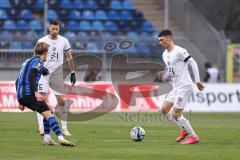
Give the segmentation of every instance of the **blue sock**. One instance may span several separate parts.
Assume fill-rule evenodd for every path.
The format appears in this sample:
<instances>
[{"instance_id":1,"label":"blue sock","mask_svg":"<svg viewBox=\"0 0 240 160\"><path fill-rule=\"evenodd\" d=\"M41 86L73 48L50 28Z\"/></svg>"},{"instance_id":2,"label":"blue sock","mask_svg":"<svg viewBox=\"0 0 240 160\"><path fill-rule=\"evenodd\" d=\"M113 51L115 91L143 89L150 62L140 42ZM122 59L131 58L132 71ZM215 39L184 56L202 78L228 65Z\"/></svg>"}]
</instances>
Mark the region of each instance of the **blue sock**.
<instances>
[{"instance_id":1,"label":"blue sock","mask_svg":"<svg viewBox=\"0 0 240 160\"><path fill-rule=\"evenodd\" d=\"M50 126L48 121L44 118L43 120L44 128L44 134L50 134Z\"/></svg>"},{"instance_id":2,"label":"blue sock","mask_svg":"<svg viewBox=\"0 0 240 160\"><path fill-rule=\"evenodd\" d=\"M48 120L48 122L50 126L52 131L58 136L62 136L62 133L59 127L58 122L57 122L55 117L50 117Z\"/></svg>"}]
</instances>

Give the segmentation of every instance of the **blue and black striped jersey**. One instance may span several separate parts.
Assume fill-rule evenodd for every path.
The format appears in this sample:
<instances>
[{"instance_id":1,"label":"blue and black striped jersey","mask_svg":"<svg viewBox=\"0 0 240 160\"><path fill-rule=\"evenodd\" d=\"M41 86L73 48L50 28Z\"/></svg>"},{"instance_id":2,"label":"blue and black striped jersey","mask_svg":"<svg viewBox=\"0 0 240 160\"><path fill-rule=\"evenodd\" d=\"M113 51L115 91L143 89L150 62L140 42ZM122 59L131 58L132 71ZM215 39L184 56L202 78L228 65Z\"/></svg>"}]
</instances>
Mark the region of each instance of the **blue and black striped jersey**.
<instances>
[{"instance_id":1,"label":"blue and black striped jersey","mask_svg":"<svg viewBox=\"0 0 240 160\"><path fill-rule=\"evenodd\" d=\"M40 58L39 56L35 56L31 58L26 60L22 65L18 78L15 84L16 86L16 91L18 100L19 99L25 96L35 95L34 94L34 92L38 90L37 89L38 83L42 73L44 66L43 68L44 63L43 62Z\"/></svg>"}]
</instances>

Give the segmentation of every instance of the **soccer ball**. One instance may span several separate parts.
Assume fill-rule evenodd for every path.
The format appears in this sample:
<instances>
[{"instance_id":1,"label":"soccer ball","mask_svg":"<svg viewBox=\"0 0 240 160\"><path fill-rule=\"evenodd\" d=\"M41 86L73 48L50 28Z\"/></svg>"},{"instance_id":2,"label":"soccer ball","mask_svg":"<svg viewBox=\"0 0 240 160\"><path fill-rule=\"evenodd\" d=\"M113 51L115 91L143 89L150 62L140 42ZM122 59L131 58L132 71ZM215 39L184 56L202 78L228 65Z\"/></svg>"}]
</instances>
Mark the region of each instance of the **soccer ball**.
<instances>
[{"instance_id":1,"label":"soccer ball","mask_svg":"<svg viewBox=\"0 0 240 160\"><path fill-rule=\"evenodd\" d=\"M145 131L142 127L138 126L137 126L133 128L132 128L130 132L130 136L132 140L137 141L138 141L138 142L143 140L145 135Z\"/></svg>"}]
</instances>

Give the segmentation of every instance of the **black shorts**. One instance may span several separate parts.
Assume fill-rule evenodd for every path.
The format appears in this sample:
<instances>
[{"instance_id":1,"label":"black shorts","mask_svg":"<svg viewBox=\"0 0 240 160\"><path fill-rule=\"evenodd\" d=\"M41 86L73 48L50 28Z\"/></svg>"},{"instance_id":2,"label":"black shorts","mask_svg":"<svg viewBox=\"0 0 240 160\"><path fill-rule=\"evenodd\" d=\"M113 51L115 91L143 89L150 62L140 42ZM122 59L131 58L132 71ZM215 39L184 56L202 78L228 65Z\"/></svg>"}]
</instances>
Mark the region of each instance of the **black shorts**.
<instances>
[{"instance_id":1,"label":"black shorts","mask_svg":"<svg viewBox=\"0 0 240 160\"><path fill-rule=\"evenodd\" d=\"M39 113L43 113L42 112L50 110L47 104L44 100L42 101L37 101L36 97L34 96L26 96L24 97L23 97L18 100L19 104L20 104L27 107L28 108Z\"/></svg>"}]
</instances>

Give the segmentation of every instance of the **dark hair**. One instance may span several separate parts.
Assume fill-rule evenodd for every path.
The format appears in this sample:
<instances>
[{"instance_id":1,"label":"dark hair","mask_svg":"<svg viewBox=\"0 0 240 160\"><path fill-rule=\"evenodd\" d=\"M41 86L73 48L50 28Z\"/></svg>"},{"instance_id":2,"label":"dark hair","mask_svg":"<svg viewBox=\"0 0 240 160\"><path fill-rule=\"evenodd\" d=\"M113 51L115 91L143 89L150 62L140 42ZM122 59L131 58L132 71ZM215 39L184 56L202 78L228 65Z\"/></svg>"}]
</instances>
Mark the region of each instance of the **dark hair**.
<instances>
[{"instance_id":1,"label":"dark hair","mask_svg":"<svg viewBox=\"0 0 240 160\"><path fill-rule=\"evenodd\" d=\"M205 65L206 70L207 69L212 67L212 64L210 62L206 62Z\"/></svg>"},{"instance_id":2,"label":"dark hair","mask_svg":"<svg viewBox=\"0 0 240 160\"><path fill-rule=\"evenodd\" d=\"M167 36L172 36L172 32L169 30L162 30L158 35L158 37Z\"/></svg>"},{"instance_id":3,"label":"dark hair","mask_svg":"<svg viewBox=\"0 0 240 160\"><path fill-rule=\"evenodd\" d=\"M51 20L50 23L50 25L59 25L59 22L56 20Z\"/></svg>"},{"instance_id":4,"label":"dark hair","mask_svg":"<svg viewBox=\"0 0 240 160\"><path fill-rule=\"evenodd\" d=\"M37 43L34 49L34 54L37 55L41 55L46 53L47 51L48 53L48 49L49 45L47 43L43 42L38 42L40 43Z\"/></svg>"}]
</instances>

